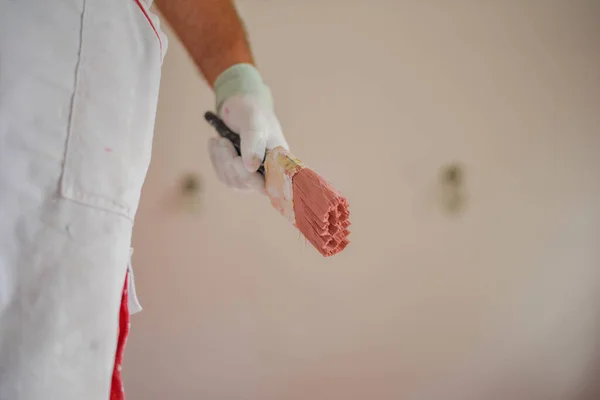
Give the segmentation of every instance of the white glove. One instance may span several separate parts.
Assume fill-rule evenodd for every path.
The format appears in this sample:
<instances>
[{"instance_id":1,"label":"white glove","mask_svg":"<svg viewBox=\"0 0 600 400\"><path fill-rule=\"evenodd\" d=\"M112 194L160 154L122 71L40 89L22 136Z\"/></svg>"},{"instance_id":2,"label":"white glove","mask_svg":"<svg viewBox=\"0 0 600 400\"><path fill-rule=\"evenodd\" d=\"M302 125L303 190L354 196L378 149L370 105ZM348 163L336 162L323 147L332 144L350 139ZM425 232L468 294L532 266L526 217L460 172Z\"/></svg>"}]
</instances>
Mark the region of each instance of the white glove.
<instances>
[{"instance_id":1,"label":"white glove","mask_svg":"<svg viewBox=\"0 0 600 400\"><path fill-rule=\"evenodd\" d=\"M243 190L253 189L265 194L265 184L263 176L256 172L265 157L266 150L279 146L289 149L289 147L283 135L280 124L274 112L269 89L262 81L258 72L254 67L247 64L238 64L223 72L215 83L215 91L217 99L217 109L220 116L229 128L240 135L241 141L241 158L237 153L232 144L226 139L217 136L209 139L209 152L211 161L219 180L230 187Z\"/></svg>"}]
</instances>

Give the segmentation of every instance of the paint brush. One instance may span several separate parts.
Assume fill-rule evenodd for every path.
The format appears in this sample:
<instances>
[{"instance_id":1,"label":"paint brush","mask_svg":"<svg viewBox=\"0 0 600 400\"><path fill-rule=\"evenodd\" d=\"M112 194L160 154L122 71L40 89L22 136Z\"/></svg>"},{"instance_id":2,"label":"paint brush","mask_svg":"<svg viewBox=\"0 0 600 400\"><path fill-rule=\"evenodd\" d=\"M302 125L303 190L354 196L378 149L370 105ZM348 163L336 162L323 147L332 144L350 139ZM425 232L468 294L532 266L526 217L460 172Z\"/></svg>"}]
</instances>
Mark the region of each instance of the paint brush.
<instances>
[{"instance_id":1,"label":"paint brush","mask_svg":"<svg viewBox=\"0 0 600 400\"><path fill-rule=\"evenodd\" d=\"M350 227L348 201L325 180L315 172L308 168L298 159L287 150L282 147L277 147L267 151L262 164L257 171L265 177L266 190L272 205L285 217L289 219L312 245L325 257L340 253L348 244L349 228ZM214 127L218 134L231 142L239 155L241 155L240 136L234 132L214 112L205 112L205 118L210 125Z\"/></svg>"}]
</instances>

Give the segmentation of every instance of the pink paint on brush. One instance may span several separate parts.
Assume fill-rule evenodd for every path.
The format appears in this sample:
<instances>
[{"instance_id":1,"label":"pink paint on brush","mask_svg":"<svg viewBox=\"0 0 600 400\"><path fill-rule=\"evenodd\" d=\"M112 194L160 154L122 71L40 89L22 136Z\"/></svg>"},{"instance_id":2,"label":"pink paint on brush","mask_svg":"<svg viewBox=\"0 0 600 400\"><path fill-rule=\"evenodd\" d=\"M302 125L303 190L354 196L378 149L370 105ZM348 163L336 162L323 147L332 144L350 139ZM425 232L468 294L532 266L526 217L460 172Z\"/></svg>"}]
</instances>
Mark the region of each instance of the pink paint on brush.
<instances>
[{"instance_id":1,"label":"pink paint on brush","mask_svg":"<svg viewBox=\"0 0 600 400\"><path fill-rule=\"evenodd\" d=\"M334 255L342 251L349 243L348 236L351 232L347 229L350 225L348 204L346 199L321 177L313 171L307 168L303 168L293 175L292 183L293 189L293 204L296 226L312 245L324 256Z\"/></svg>"}]
</instances>

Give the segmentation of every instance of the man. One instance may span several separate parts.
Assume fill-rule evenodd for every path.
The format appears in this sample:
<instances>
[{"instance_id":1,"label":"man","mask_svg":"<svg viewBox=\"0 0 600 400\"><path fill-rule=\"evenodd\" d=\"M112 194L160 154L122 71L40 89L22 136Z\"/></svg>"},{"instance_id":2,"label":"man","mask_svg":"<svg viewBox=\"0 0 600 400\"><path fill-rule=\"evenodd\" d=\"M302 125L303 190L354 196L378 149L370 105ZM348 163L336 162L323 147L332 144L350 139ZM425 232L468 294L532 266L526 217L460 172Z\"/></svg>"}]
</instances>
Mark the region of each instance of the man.
<instances>
[{"instance_id":1,"label":"man","mask_svg":"<svg viewBox=\"0 0 600 400\"><path fill-rule=\"evenodd\" d=\"M112 382L112 398L121 398L119 369L115 362L118 335L122 346L127 328L126 301L131 234L141 189L149 164L161 66L167 43L147 0L0 0L0 400L59 399L108 400ZM272 106L271 95L255 66L246 37L232 0L156 0L157 5L184 44L203 75L215 91L217 111L242 138L242 158L226 140L212 139L209 143L209 155L220 180L234 188L264 190L264 180L255 172L267 147L287 146Z\"/></svg>"}]
</instances>

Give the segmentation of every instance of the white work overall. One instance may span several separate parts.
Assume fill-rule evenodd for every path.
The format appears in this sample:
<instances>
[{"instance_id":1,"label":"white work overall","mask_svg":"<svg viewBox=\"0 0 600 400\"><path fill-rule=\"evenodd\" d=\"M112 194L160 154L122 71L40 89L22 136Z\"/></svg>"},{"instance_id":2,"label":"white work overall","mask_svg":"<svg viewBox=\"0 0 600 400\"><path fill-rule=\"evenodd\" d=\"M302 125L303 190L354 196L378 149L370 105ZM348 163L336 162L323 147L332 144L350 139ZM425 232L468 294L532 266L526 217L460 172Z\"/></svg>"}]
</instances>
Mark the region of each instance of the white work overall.
<instances>
[{"instance_id":1,"label":"white work overall","mask_svg":"<svg viewBox=\"0 0 600 400\"><path fill-rule=\"evenodd\" d=\"M108 400L115 357L120 301L130 256L130 244L133 222L150 159L161 66L167 42L145 0L0 0L0 400Z\"/></svg>"}]
</instances>

